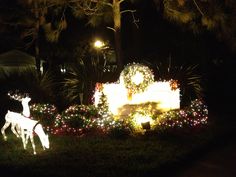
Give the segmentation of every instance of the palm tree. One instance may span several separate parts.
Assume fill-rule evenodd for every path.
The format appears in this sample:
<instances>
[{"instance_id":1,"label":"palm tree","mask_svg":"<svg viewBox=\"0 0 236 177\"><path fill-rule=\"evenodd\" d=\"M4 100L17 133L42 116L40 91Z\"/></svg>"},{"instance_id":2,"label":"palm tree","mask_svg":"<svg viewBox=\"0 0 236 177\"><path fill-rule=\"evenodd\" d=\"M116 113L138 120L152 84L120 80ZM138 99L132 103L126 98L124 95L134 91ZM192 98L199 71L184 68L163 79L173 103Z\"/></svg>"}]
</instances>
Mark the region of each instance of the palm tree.
<instances>
[{"instance_id":1,"label":"palm tree","mask_svg":"<svg viewBox=\"0 0 236 177\"><path fill-rule=\"evenodd\" d=\"M200 74L198 65L196 64L185 64L179 65L172 61L171 57L167 58L169 59L163 62L159 62L156 66L156 71L157 71L156 75L158 76L159 80L172 80L177 81L178 86L180 87L181 98L181 102L182 106L189 105L191 101L197 98L203 98L204 96L203 81L203 74Z\"/></svg>"},{"instance_id":2,"label":"palm tree","mask_svg":"<svg viewBox=\"0 0 236 177\"><path fill-rule=\"evenodd\" d=\"M75 53L74 58L74 62L68 64L68 68L69 70L65 77L65 79L63 83L64 85L63 91L63 95L67 98L70 103L77 103L80 101L81 104L80 96L82 93L83 97L83 103L88 104L92 103L92 101L93 91L97 82L101 82L103 78L104 70L104 61L101 61L97 56L94 50L91 46L90 44L86 43L87 41L86 42L77 47L74 52Z\"/></svg>"}]
</instances>

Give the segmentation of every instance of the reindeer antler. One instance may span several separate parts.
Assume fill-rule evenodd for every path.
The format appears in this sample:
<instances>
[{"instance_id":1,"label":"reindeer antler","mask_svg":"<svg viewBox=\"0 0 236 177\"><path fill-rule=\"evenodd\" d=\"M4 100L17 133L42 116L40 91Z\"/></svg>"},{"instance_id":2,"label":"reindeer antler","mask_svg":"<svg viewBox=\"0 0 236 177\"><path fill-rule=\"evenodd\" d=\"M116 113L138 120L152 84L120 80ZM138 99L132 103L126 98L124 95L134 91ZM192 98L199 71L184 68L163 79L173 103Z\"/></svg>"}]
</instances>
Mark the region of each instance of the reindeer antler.
<instances>
[{"instance_id":1,"label":"reindeer antler","mask_svg":"<svg viewBox=\"0 0 236 177\"><path fill-rule=\"evenodd\" d=\"M9 91L8 94L8 96L12 99L19 101L22 101L22 99L29 96L29 94L27 93L23 94L19 93L19 90L16 90L13 94L13 91Z\"/></svg>"}]
</instances>

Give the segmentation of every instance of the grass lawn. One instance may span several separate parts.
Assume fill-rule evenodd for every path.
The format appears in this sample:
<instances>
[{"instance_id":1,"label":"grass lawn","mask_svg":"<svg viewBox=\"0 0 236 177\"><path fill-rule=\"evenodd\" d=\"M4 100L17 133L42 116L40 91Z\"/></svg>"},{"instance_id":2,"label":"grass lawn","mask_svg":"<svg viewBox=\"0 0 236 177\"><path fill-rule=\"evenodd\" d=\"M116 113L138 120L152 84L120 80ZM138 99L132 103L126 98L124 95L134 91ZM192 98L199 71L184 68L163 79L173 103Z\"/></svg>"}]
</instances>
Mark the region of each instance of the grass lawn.
<instances>
[{"instance_id":1,"label":"grass lawn","mask_svg":"<svg viewBox=\"0 0 236 177\"><path fill-rule=\"evenodd\" d=\"M0 140L0 163L1 177L9 176L12 177L16 176L18 177L25 176L29 177L44 176L72 177L76 176L91 177L114 177L118 176L122 177L155 176L171 173L175 169L176 165L183 161L187 162L193 155L195 151L209 142L213 135L209 128L200 129L202 130L182 131L178 133L167 133L160 135L153 134L120 139L108 137L94 136L79 137L67 136L50 136L50 149L45 151L42 150L38 137L35 137L37 155L33 155L32 152L31 144L28 144L28 149L24 150L20 139L17 139L8 129L8 141Z\"/></svg>"}]
</instances>

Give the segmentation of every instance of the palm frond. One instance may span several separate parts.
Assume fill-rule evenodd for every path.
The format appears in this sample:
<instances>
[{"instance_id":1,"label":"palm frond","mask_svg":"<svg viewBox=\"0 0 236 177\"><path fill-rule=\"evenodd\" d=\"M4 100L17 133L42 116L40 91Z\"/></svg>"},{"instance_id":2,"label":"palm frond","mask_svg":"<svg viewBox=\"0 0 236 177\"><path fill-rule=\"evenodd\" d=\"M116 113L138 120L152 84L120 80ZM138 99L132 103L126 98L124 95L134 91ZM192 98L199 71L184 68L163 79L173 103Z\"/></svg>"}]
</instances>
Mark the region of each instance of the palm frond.
<instances>
[{"instance_id":1,"label":"palm frond","mask_svg":"<svg viewBox=\"0 0 236 177\"><path fill-rule=\"evenodd\" d=\"M174 65L174 63L172 63L171 58L166 62L160 62L160 63L156 65L157 75L160 81L161 80L171 80L169 79L177 80L180 86L181 95L183 104L188 103L193 99L196 98L200 98L203 96L202 77L199 73L198 71L198 67L200 67L196 64L186 65Z\"/></svg>"}]
</instances>

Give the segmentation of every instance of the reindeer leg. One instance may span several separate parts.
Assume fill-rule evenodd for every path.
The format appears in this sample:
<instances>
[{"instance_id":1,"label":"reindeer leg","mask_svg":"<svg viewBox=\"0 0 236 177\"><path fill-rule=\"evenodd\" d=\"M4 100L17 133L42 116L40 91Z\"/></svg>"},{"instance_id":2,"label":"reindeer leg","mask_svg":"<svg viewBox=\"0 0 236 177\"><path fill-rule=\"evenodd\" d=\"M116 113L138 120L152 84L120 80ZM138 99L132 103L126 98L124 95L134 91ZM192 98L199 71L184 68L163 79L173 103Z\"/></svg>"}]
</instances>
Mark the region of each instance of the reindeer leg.
<instances>
[{"instance_id":1,"label":"reindeer leg","mask_svg":"<svg viewBox=\"0 0 236 177\"><path fill-rule=\"evenodd\" d=\"M21 136L24 149L26 149L26 145L25 140L26 142L25 138L25 134L23 129L21 129Z\"/></svg>"},{"instance_id":2,"label":"reindeer leg","mask_svg":"<svg viewBox=\"0 0 236 177\"><path fill-rule=\"evenodd\" d=\"M25 143L27 147L28 141L29 137L30 139L30 134L28 132L26 135L26 141L25 139L26 142Z\"/></svg>"},{"instance_id":3,"label":"reindeer leg","mask_svg":"<svg viewBox=\"0 0 236 177\"><path fill-rule=\"evenodd\" d=\"M5 130L10 126L10 122L5 122L4 126L1 128L1 132L5 141L7 140L7 135L6 137Z\"/></svg>"},{"instance_id":4,"label":"reindeer leg","mask_svg":"<svg viewBox=\"0 0 236 177\"><path fill-rule=\"evenodd\" d=\"M16 131L20 138L21 133L21 129L19 125L18 124L14 127L16 127Z\"/></svg>"},{"instance_id":5,"label":"reindeer leg","mask_svg":"<svg viewBox=\"0 0 236 177\"><path fill-rule=\"evenodd\" d=\"M31 131L30 138L32 146L34 153L33 151L34 155L36 155L35 144L34 145L33 133Z\"/></svg>"},{"instance_id":6,"label":"reindeer leg","mask_svg":"<svg viewBox=\"0 0 236 177\"><path fill-rule=\"evenodd\" d=\"M12 123L11 128L12 132L17 136L18 139L20 137L18 133L17 133L15 129L16 125L15 123Z\"/></svg>"}]
</instances>

